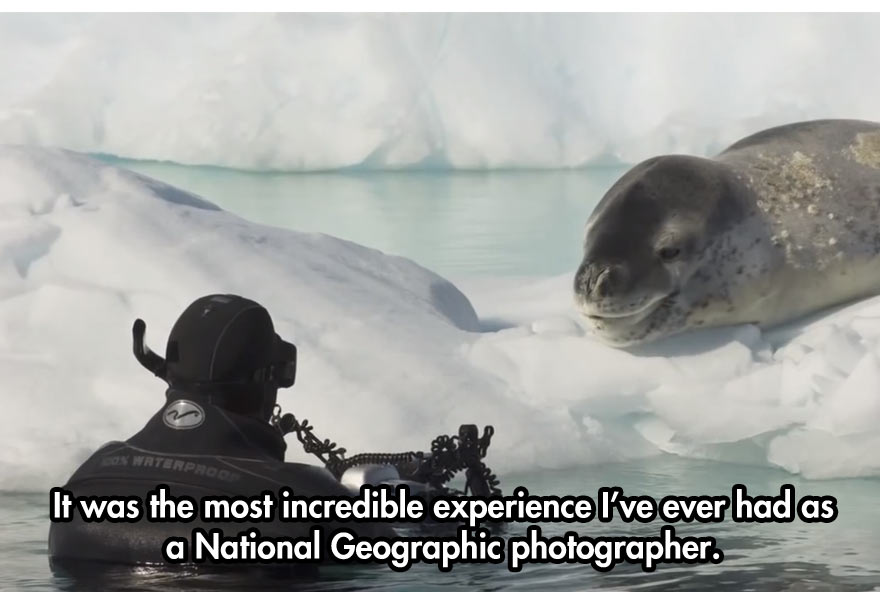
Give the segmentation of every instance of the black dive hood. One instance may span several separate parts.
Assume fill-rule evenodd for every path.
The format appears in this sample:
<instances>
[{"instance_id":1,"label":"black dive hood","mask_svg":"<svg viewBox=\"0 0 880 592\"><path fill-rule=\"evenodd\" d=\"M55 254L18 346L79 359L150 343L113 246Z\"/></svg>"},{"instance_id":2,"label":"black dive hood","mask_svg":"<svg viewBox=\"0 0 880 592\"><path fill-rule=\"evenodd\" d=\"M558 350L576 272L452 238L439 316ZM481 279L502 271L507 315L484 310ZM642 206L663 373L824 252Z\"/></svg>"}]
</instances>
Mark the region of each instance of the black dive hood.
<instances>
[{"instance_id":1,"label":"black dive hood","mask_svg":"<svg viewBox=\"0 0 880 592\"><path fill-rule=\"evenodd\" d=\"M276 335L276 341L273 354L274 361L266 366L255 371L250 379L246 379L234 381L207 381L191 383L196 386L247 385L251 384L273 386L279 388L289 388L295 384L297 357L297 351L294 345L283 340ZM143 367L170 385L167 360L148 348L145 342L146 323L139 317L134 323L132 328L134 356Z\"/></svg>"}]
</instances>

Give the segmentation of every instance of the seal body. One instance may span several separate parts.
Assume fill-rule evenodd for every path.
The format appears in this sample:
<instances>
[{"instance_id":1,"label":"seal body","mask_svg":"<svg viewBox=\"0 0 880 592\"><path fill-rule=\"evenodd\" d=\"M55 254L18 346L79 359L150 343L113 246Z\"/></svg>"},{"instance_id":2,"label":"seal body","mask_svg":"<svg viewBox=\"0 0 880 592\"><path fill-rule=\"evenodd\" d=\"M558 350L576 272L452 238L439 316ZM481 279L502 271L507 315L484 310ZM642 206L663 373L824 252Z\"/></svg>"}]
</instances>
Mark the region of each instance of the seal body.
<instances>
[{"instance_id":1,"label":"seal body","mask_svg":"<svg viewBox=\"0 0 880 592\"><path fill-rule=\"evenodd\" d=\"M613 345L623 346L643 343L693 328L748 323L768 328L834 305L880 293L880 123L851 120L818 120L772 128L747 137L712 159L674 155L652 158L632 168L606 193L587 222L583 259L574 281L575 301L599 337Z\"/></svg>"}]
</instances>

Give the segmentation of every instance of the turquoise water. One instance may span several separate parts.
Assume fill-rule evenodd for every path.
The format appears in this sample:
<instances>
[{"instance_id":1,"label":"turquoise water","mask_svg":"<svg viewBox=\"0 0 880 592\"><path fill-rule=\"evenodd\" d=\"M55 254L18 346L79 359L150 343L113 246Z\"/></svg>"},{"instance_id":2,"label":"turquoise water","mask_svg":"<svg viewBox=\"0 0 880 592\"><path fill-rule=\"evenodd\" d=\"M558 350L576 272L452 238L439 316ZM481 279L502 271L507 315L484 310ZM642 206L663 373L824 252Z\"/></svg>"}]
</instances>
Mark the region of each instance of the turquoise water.
<instances>
[{"instance_id":1,"label":"turquoise water","mask_svg":"<svg viewBox=\"0 0 880 592\"><path fill-rule=\"evenodd\" d=\"M607 189L625 170L613 167L564 172L533 172L529 171L440 173L428 172L317 174L283 174L249 173L204 167L184 167L155 163L115 161L131 169L201 195L223 207L253 221L305 231L322 232L372 247L387 253L406 256L443 275L552 275L573 271L580 261L582 232L587 216Z\"/></svg>"},{"instance_id":2,"label":"turquoise water","mask_svg":"<svg viewBox=\"0 0 880 592\"><path fill-rule=\"evenodd\" d=\"M583 565L527 565L521 573L509 573L503 566L463 565L444 575L431 566L419 565L402 574L382 568L332 568L316 578L277 581L250 574L244 576L147 572L104 574L84 580L51 573L46 556L48 493L21 492L0 494L0 590L115 589L148 590L182 589L443 590L583 590L590 589L810 591L880 590L880 480L858 479L807 482L777 470L659 456L654 459L557 471L500 475L505 492L520 484L539 494L595 494L598 487L618 485L631 495L728 494L733 483L744 483L751 493L777 494L781 483L794 483L799 494L835 495L841 515L832 524L737 524L730 522L677 528L678 534L716 535L726 560L720 565L687 566L665 565L649 575L630 565L602 575ZM601 169L572 172L422 173L310 175L253 174L206 168L186 168L153 163L122 163L130 168L198 193L251 220L307 231L326 232L391 253L407 256L447 276L550 275L574 270L579 258L583 226L590 210L623 169ZM577 528L582 534L655 535L660 524L625 524L617 520L607 525L592 523ZM561 533L568 528L547 524L544 534ZM514 524L506 534L519 534L525 528Z\"/></svg>"}]
</instances>

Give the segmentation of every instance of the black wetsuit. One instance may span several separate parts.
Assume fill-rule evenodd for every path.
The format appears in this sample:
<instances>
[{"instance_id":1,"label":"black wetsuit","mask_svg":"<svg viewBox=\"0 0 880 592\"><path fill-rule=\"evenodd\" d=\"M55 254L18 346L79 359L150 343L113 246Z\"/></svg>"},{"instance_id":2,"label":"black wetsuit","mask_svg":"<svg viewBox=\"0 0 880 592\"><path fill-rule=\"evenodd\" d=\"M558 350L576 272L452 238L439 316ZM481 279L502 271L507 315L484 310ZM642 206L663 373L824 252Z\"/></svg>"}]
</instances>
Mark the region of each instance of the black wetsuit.
<instances>
[{"instance_id":1,"label":"black wetsuit","mask_svg":"<svg viewBox=\"0 0 880 592\"><path fill-rule=\"evenodd\" d=\"M168 485L171 496L188 495L196 500L207 495L257 495L267 490L276 493L283 486L290 487L297 496L351 495L330 473L321 467L283 462L286 445L280 433L266 422L226 411L210 403L210 399L193 395L169 393L167 405L152 417L143 429L125 442L111 442L103 446L79 467L64 487L76 496L136 496L143 499L160 484ZM203 523L197 519L188 523L139 521L126 523L84 522L75 511L73 521L52 523L49 537L49 555L55 565L73 561L97 561L124 564L162 563L161 543L172 535L189 539L193 528L220 528L230 536L256 526L262 535L298 537L307 535L312 524L300 522L245 524ZM180 421L198 424L175 428L173 419L181 415L172 405L181 399L191 402ZM387 534L387 529L373 525L361 524L354 527L366 535Z\"/></svg>"}]
</instances>

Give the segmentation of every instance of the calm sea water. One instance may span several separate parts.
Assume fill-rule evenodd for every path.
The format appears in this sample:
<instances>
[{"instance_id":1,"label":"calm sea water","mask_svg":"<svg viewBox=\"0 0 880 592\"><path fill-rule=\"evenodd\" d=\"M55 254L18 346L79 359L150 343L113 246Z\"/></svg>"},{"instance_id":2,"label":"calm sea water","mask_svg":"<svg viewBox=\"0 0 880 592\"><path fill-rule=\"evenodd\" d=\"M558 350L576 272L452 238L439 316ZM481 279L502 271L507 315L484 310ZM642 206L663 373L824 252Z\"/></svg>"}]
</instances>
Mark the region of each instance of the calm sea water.
<instances>
[{"instance_id":1,"label":"calm sea water","mask_svg":"<svg viewBox=\"0 0 880 592\"><path fill-rule=\"evenodd\" d=\"M733 483L744 483L751 493L777 494L781 483L794 483L798 494L835 495L838 500L840 516L832 524L736 524L731 522L676 527L679 534L715 535L726 556L721 565L688 566L664 565L651 575L626 565L603 575L584 565L529 565L515 575L502 566L462 565L445 574L430 566L418 565L402 574L381 567L329 569L316 578L274 581L258 575L160 573L153 571L81 574L76 578L51 572L47 561L48 493L0 492L0 590L153 590L286 589L309 590L585 590L592 589L637 590L823 591L880 590L880 480L862 479L808 482L776 470L665 457L560 471L500 475L506 491L522 484L535 494L596 494L598 487L616 485L633 495L729 494ZM302 230L329 233L391 253L407 256L447 276L486 275L549 275L571 271L578 263L584 221L593 207L623 169L604 169L559 173L504 172L451 174L421 173L312 175L251 174L217 169L180 167L151 163L122 163L131 168L208 197L221 206L251 220ZM609 524L590 523L577 528L582 534L655 535L660 524L632 525L616 521ZM544 534L561 533L572 527L545 525ZM519 534L525 528L514 524L506 534Z\"/></svg>"},{"instance_id":2,"label":"calm sea water","mask_svg":"<svg viewBox=\"0 0 880 592\"><path fill-rule=\"evenodd\" d=\"M452 174L433 172L313 174L279 174L249 173L204 167L183 167L154 163L116 161L124 166L209 198L220 206L256 222L306 231L321 232L363 244L390 254L403 255L443 275L552 275L574 270L580 261L584 225L589 214L606 190L626 169L610 167L568 172L463 172Z\"/></svg>"}]
</instances>

